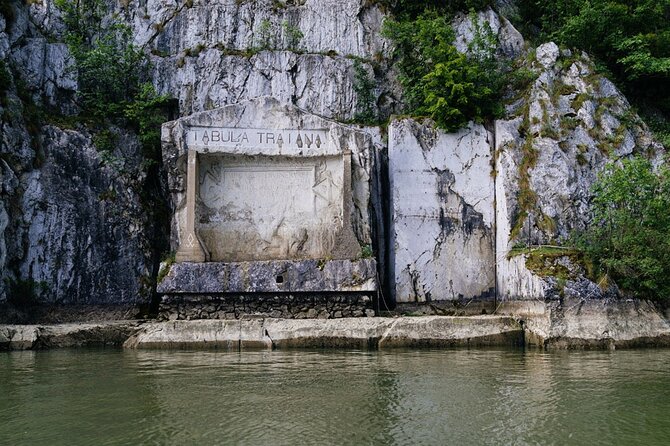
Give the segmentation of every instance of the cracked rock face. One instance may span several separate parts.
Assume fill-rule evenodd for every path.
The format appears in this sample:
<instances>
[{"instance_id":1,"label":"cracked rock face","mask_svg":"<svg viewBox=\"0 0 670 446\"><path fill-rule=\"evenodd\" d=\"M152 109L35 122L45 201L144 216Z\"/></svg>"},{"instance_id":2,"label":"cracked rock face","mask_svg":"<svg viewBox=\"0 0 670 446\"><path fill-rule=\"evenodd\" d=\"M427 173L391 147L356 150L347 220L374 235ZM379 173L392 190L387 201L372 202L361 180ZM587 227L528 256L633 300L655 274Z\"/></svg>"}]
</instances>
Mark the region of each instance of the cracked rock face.
<instances>
[{"instance_id":1,"label":"cracked rock face","mask_svg":"<svg viewBox=\"0 0 670 446\"><path fill-rule=\"evenodd\" d=\"M48 106L67 112L75 109L71 100L77 87L76 74L72 69L72 59L65 44L52 41L62 30L58 13L51 1L27 6L14 4L15 18L9 25L0 15L0 56L9 69L10 83L0 90L0 300L77 305L132 305L149 302L153 264L152 232L157 224L149 221L149 214L141 199L146 178L140 146L135 136L116 128L109 128L116 142L106 150L96 149L93 135L82 125L66 130L44 123L55 111L46 112L39 107ZM35 108L41 111L42 118L35 117Z\"/></svg>"},{"instance_id":2,"label":"cracked rock face","mask_svg":"<svg viewBox=\"0 0 670 446\"><path fill-rule=\"evenodd\" d=\"M631 107L626 99L609 80L595 73L591 62L585 54L573 54L568 51L561 52L556 44L550 42L540 46L525 64L538 75L522 97L508 105L508 118L495 122L497 165L496 185L497 219L498 293L504 298L557 297L562 294L602 297L612 294L612 290L602 290L584 277L567 280L567 284L559 285L555 279L539 277L526 269L523 255L508 258L509 251L515 246L565 244L573 231L583 229L590 223L591 187L607 163L636 155L647 157L656 165L661 164L665 151ZM523 195L528 197L525 208L518 198Z\"/></svg>"},{"instance_id":3,"label":"cracked rock face","mask_svg":"<svg viewBox=\"0 0 670 446\"><path fill-rule=\"evenodd\" d=\"M93 303L97 304L138 303L148 295L149 289L144 289L149 282L151 250L143 229L148 223L139 201L137 188L141 186L142 174L137 172L137 182L131 181L120 169L132 169L132 159L104 161L87 136L73 131L65 131L50 126L43 128L45 159L40 170L33 170L23 176L24 189L21 197L22 219L22 237L25 244L25 254L20 263L21 277L29 277L38 285L36 291L44 301L67 304Z\"/></svg>"},{"instance_id":4,"label":"cracked rock face","mask_svg":"<svg viewBox=\"0 0 670 446\"><path fill-rule=\"evenodd\" d=\"M147 2L109 2L108 9L131 28L135 44L143 48L150 56L153 67L152 80L158 92L179 99L181 116L263 96L270 95L325 117L349 121L356 115L357 97L352 87L354 59L358 60L378 85L375 95L381 116L387 116L397 109L398 86L385 64L390 51L388 42L379 34L384 16L378 6L362 0L312 0L297 2L263 0L243 1L234 0L169 2L164 0L151 0ZM59 12L51 0L46 0L23 10L16 28L33 41L17 44L15 59L29 73L44 73L34 77L32 87L41 90L49 104L61 106L63 94L77 90L70 77L75 73L68 69L70 58L64 45L47 43L50 35L62 38L64 29ZM376 76L373 70L373 61L383 68Z\"/></svg>"},{"instance_id":5,"label":"cracked rock face","mask_svg":"<svg viewBox=\"0 0 670 446\"><path fill-rule=\"evenodd\" d=\"M495 287L494 228L494 182L492 174L492 135L481 125L473 124L457 133L446 134L435 129L431 123L420 124L408 118L391 122L389 133L389 171L393 218L391 230L391 265L395 274L395 298L397 302L425 302L480 297L487 297Z\"/></svg>"}]
</instances>

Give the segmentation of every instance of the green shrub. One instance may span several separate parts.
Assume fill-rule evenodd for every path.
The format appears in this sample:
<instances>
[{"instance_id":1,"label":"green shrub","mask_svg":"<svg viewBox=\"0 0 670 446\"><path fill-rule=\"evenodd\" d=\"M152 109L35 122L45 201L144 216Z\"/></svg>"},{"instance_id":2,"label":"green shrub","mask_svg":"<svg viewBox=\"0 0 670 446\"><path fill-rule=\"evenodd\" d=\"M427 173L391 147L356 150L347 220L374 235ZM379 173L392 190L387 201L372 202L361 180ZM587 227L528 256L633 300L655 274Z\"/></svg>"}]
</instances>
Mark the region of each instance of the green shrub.
<instances>
[{"instance_id":1,"label":"green shrub","mask_svg":"<svg viewBox=\"0 0 670 446\"><path fill-rule=\"evenodd\" d=\"M272 24L267 18L261 21L259 26L257 30L257 36L256 40L258 49L263 50L274 50L276 47L276 36Z\"/></svg>"},{"instance_id":2,"label":"green shrub","mask_svg":"<svg viewBox=\"0 0 670 446\"><path fill-rule=\"evenodd\" d=\"M157 95L153 86L149 83L143 83L138 92L133 99L125 105L124 113L125 117L138 133L140 141L143 146L145 156L153 159L160 158L160 136L161 126L167 119L167 112L166 105L169 99L167 95Z\"/></svg>"},{"instance_id":3,"label":"green shrub","mask_svg":"<svg viewBox=\"0 0 670 446\"><path fill-rule=\"evenodd\" d=\"M102 117L121 117L126 102L131 101L138 92L142 80L147 78L148 68L148 61L141 49L133 45L131 31L128 27L115 20L103 27L103 18L106 13L105 4L100 0L56 0L57 7L61 9L66 27L65 40L75 60L78 79L78 90L83 111Z\"/></svg>"},{"instance_id":4,"label":"green shrub","mask_svg":"<svg viewBox=\"0 0 670 446\"><path fill-rule=\"evenodd\" d=\"M600 176L593 189L593 220L591 225L579 238L580 247L591 257L600 274L610 277L625 290L633 293L636 297L663 300L670 296L670 211L670 169L663 167L655 173L649 161L638 157L623 161L621 167L611 163Z\"/></svg>"},{"instance_id":5,"label":"green shrub","mask_svg":"<svg viewBox=\"0 0 670 446\"><path fill-rule=\"evenodd\" d=\"M354 117L354 121L363 124L372 124L376 123L375 100L374 90L376 86L374 79L372 79L368 72L360 61L355 59L353 64L354 72L354 77L353 88L356 94L357 99L356 106L356 113Z\"/></svg>"},{"instance_id":6,"label":"green shrub","mask_svg":"<svg viewBox=\"0 0 670 446\"><path fill-rule=\"evenodd\" d=\"M287 49L295 52L300 51L300 43L304 36L301 30L297 27L290 24L286 20L282 24L286 39L286 47Z\"/></svg>"},{"instance_id":7,"label":"green shrub","mask_svg":"<svg viewBox=\"0 0 670 446\"><path fill-rule=\"evenodd\" d=\"M460 53L453 44L455 36L450 23L451 17L429 8L415 19L395 20L385 20L383 34L392 39L395 45L394 57L397 61L406 104L411 114L418 116L429 116L442 128L451 131L457 130L471 120L481 121L486 118L498 116L502 109L500 101L504 80L501 69L495 57L496 39L488 26L480 27L475 18L471 17L475 26L475 38L470 47L468 55Z\"/></svg>"},{"instance_id":8,"label":"green shrub","mask_svg":"<svg viewBox=\"0 0 670 446\"><path fill-rule=\"evenodd\" d=\"M131 30L114 18L104 26L102 18L108 14L103 0L56 0L56 5L62 12L66 29L65 40L75 60L81 101L82 114L95 117L101 122L112 120L132 128L136 131L145 150L145 156L155 159L160 148L160 126L167 118L167 96L158 96L148 82L149 62L145 53L131 43ZM113 145L108 131L102 130L95 139L100 150L110 152Z\"/></svg>"}]
</instances>

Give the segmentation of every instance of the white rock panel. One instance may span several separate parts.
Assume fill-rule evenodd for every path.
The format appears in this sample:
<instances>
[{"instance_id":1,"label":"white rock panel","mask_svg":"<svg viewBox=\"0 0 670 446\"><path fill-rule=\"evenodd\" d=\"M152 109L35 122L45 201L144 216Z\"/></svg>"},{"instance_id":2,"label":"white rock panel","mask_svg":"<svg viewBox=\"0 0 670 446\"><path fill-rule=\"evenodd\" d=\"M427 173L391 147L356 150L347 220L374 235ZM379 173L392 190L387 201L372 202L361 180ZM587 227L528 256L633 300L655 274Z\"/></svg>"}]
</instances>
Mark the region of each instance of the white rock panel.
<instances>
[{"instance_id":1,"label":"white rock panel","mask_svg":"<svg viewBox=\"0 0 670 446\"><path fill-rule=\"evenodd\" d=\"M492 293L495 285L493 228L494 216L494 191L491 160L491 136L482 125L473 124L457 133L447 134L435 129L431 124L420 124L408 118L391 122L389 133L389 171L392 201L391 254L390 264L394 271L394 290L396 302L418 302L475 298Z\"/></svg>"}]
</instances>

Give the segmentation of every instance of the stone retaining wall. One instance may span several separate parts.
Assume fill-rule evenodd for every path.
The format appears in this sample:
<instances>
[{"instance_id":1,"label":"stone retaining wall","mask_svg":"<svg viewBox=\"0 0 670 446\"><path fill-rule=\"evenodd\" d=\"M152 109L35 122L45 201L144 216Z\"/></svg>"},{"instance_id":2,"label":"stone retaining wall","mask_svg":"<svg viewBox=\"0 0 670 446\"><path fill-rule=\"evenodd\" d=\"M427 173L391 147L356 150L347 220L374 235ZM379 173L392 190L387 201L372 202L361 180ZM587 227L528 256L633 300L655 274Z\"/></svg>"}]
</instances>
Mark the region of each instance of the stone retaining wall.
<instances>
[{"instance_id":1,"label":"stone retaining wall","mask_svg":"<svg viewBox=\"0 0 670 446\"><path fill-rule=\"evenodd\" d=\"M204 295L167 295L162 298L159 310L159 320L231 319L238 319L251 316L292 319L304 319L313 318L330 319L352 317L370 317L375 315L372 293L310 293L272 294L262 294Z\"/></svg>"}]
</instances>

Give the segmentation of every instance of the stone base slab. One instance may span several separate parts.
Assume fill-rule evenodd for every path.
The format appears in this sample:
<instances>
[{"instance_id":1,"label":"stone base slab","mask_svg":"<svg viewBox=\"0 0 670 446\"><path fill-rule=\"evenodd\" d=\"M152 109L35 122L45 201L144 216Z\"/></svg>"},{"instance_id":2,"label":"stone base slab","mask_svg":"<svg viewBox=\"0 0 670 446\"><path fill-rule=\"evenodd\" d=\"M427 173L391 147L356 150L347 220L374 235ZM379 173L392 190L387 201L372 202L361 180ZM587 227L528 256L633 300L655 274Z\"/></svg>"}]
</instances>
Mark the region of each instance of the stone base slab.
<instances>
[{"instance_id":1,"label":"stone base slab","mask_svg":"<svg viewBox=\"0 0 670 446\"><path fill-rule=\"evenodd\" d=\"M182 320L165 322L145 321L85 323L52 325L0 325L0 350L32 349L79 346L120 345L133 348L219 348L236 350L250 348L360 348L486 346L525 346L546 349L601 349L649 347L670 347L670 323L667 310L646 301L632 300L603 300L593 301L565 299L561 301L506 301L499 304L498 314L462 317L456 316L382 317L327 319L286 319L243 316L236 320Z\"/></svg>"},{"instance_id":2,"label":"stone base slab","mask_svg":"<svg viewBox=\"0 0 670 446\"><path fill-rule=\"evenodd\" d=\"M374 316L373 301L374 297L372 293L292 293L288 294L242 294L210 295L169 295L163 296L159 309L159 320L175 320L220 319L225 320L238 319L246 317L269 318L304 319L314 318L325 319Z\"/></svg>"},{"instance_id":3,"label":"stone base slab","mask_svg":"<svg viewBox=\"0 0 670 446\"><path fill-rule=\"evenodd\" d=\"M157 286L157 292L164 295L177 294L246 293L284 293L307 292L317 293L336 292L373 292L377 290L377 278L376 261L372 259L346 260L329 260L268 261L238 262L177 263L164 267L169 269Z\"/></svg>"},{"instance_id":4,"label":"stone base slab","mask_svg":"<svg viewBox=\"0 0 670 446\"><path fill-rule=\"evenodd\" d=\"M120 346L132 335L137 332L143 321L114 321L91 323L72 323L48 325L0 325L0 350L31 350L68 347L87 347Z\"/></svg>"}]
</instances>

